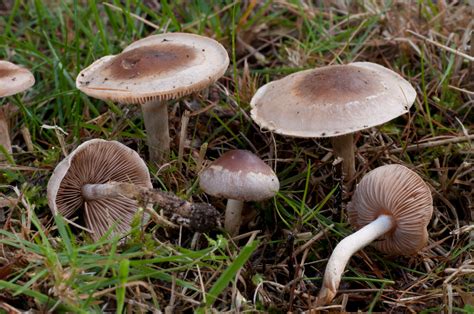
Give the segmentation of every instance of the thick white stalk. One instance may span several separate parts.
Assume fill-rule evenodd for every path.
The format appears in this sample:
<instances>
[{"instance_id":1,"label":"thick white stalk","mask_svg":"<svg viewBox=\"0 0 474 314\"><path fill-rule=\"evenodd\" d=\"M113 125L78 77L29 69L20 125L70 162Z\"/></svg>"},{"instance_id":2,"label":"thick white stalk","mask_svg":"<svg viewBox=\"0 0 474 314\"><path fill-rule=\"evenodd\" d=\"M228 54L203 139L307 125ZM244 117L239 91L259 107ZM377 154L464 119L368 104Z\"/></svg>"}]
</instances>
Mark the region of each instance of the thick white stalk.
<instances>
[{"instance_id":1,"label":"thick white stalk","mask_svg":"<svg viewBox=\"0 0 474 314\"><path fill-rule=\"evenodd\" d=\"M161 165L169 160L170 143L168 119L168 110L166 101L153 100L141 105L147 137L150 158L151 162Z\"/></svg>"},{"instance_id":2,"label":"thick white stalk","mask_svg":"<svg viewBox=\"0 0 474 314\"><path fill-rule=\"evenodd\" d=\"M392 217L387 215L380 215L377 219L362 228L356 232L345 238L337 245L328 261L325 272L322 287L318 296L317 305L324 305L330 303L336 294L341 280L342 274L350 257L356 252L389 231L394 227L394 221Z\"/></svg>"},{"instance_id":3,"label":"thick white stalk","mask_svg":"<svg viewBox=\"0 0 474 314\"><path fill-rule=\"evenodd\" d=\"M107 183L103 184L86 184L82 186L82 195L85 200L90 201L97 200L105 198L113 198L118 197L122 195L122 189L117 184L111 183Z\"/></svg>"},{"instance_id":4,"label":"thick white stalk","mask_svg":"<svg viewBox=\"0 0 474 314\"><path fill-rule=\"evenodd\" d=\"M243 201L231 199L228 199L225 214L225 219L224 226L226 231L232 236L237 235L240 228L241 222L241 217L243 206Z\"/></svg>"},{"instance_id":5,"label":"thick white stalk","mask_svg":"<svg viewBox=\"0 0 474 314\"><path fill-rule=\"evenodd\" d=\"M334 155L343 159L342 164L343 168L344 180L348 181L354 177L355 173L355 157L354 152L353 133L344 135L331 138L334 154Z\"/></svg>"}]
</instances>

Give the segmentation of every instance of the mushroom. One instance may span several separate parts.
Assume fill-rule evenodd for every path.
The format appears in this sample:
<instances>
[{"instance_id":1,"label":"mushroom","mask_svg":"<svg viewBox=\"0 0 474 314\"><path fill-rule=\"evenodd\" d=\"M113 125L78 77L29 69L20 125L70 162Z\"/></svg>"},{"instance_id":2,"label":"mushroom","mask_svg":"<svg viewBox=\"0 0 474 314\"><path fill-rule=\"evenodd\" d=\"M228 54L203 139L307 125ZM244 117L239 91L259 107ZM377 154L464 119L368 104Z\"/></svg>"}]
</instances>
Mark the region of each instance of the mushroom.
<instances>
[{"instance_id":1,"label":"mushroom","mask_svg":"<svg viewBox=\"0 0 474 314\"><path fill-rule=\"evenodd\" d=\"M80 72L76 80L76 87L88 95L99 99L115 101L127 104L141 104L147 136L151 162L161 163L168 160L170 145L168 122L167 100L173 99L199 91L213 83L225 73L229 63L228 54L222 45L213 39L202 36L184 33L168 33L146 37L133 43L127 47L118 55L106 56L96 61L88 67Z\"/></svg>"},{"instance_id":2,"label":"mushroom","mask_svg":"<svg viewBox=\"0 0 474 314\"><path fill-rule=\"evenodd\" d=\"M139 206L135 200L119 195L109 196L107 191L111 186L108 182L124 182L133 184L140 187L153 188L146 164L135 151L116 141L109 141L98 139L93 139L81 144L69 155L57 165L48 183L47 190L49 207L55 215L59 214L67 218L77 215L83 216L86 228L81 227L90 232L93 239L98 240L113 226L117 227L111 233L120 235L128 232L133 218Z\"/></svg>"},{"instance_id":3,"label":"mushroom","mask_svg":"<svg viewBox=\"0 0 474 314\"><path fill-rule=\"evenodd\" d=\"M415 99L416 93L412 86L398 74L380 65L368 62L357 62L344 65L327 66L295 73L276 81L271 82L259 88L251 101L251 116L259 126L279 134L305 138L322 137L331 137L335 155L343 159L343 171L346 181L350 180L355 174L355 166L353 136L354 132L382 124L407 112Z\"/></svg>"},{"instance_id":4,"label":"mushroom","mask_svg":"<svg viewBox=\"0 0 474 314\"><path fill-rule=\"evenodd\" d=\"M232 150L227 152L217 159L207 168L201 172L199 176L200 186L206 193L214 196L228 199L225 214L224 228L232 235L236 235L239 230L241 222L241 215L244 201L261 201L272 197L279 191L279 181L274 171L257 156L246 150Z\"/></svg>"},{"instance_id":5,"label":"mushroom","mask_svg":"<svg viewBox=\"0 0 474 314\"><path fill-rule=\"evenodd\" d=\"M7 61L0 61L0 97L7 97L24 91L32 86L35 82L34 77L30 71ZM0 109L0 145L4 147L7 152L11 153L11 141L9 135L8 117L4 110Z\"/></svg>"},{"instance_id":6,"label":"mushroom","mask_svg":"<svg viewBox=\"0 0 474 314\"><path fill-rule=\"evenodd\" d=\"M317 305L329 304L336 294L342 274L349 259L354 253L378 239L373 245L383 253L394 255L407 255L414 254L426 245L428 237L427 226L433 213L433 204L430 189L416 173L402 165L386 165L370 171L360 182L356 188L351 202L348 206L349 223L360 230L345 238L337 245L329 259L324 276L322 288L319 293Z\"/></svg>"}]
</instances>

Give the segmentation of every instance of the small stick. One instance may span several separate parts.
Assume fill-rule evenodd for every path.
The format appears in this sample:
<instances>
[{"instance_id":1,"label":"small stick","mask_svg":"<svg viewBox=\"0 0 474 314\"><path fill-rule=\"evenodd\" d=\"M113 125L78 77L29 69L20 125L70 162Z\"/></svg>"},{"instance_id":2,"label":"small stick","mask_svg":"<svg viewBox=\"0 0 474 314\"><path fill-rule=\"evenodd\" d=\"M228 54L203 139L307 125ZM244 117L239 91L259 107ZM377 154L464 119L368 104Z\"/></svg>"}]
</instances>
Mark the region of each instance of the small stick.
<instances>
[{"instance_id":1,"label":"small stick","mask_svg":"<svg viewBox=\"0 0 474 314\"><path fill-rule=\"evenodd\" d=\"M20 131L24 139L25 143L27 147L27 151L29 152L33 152L34 150L34 148L33 143L31 138L31 134L26 126L23 126Z\"/></svg>"},{"instance_id":2,"label":"small stick","mask_svg":"<svg viewBox=\"0 0 474 314\"><path fill-rule=\"evenodd\" d=\"M398 153L404 151L414 151L420 149L428 148L450 144L454 144L474 140L474 134L469 134L471 135L465 136L453 137L451 138L431 141L423 143L419 143L410 145L405 148L399 147L391 149L387 152L392 153ZM365 148L358 149L359 152L375 152L380 150L382 148L375 148L372 147L363 149Z\"/></svg>"},{"instance_id":3,"label":"small stick","mask_svg":"<svg viewBox=\"0 0 474 314\"><path fill-rule=\"evenodd\" d=\"M406 31L417 37L440 48L448 51L464 58L472 62L474 62L474 57L466 54L458 50L449 47L439 43L424 36L413 31L409 30Z\"/></svg>"},{"instance_id":4,"label":"small stick","mask_svg":"<svg viewBox=\"0 0 474 314\"><path fill-rule=\"evenodd\" d=\"M123 9L112 4L104 2L103 5L107 6L112 9L120 12L129 14L134 18L142 22L143 23L148 25L156 29L156 30L160 30L161 28L161 27L139 16L133 13L124 11Z\"/></svg>"},{"instance_id":5,"label":"small stick","mask_svg":"<svg viewBox=\"0 0 474 314\"><path fill-rule=\"evenodd\" d=\"M181 170L182 168L183 159L184 153L184 148L187 136L187 128L189 121L190 117L189 115L189 111L186 110L182 117L181 122L181 127L179 139L178 160L178 169Z\"/></svg>"},{"instance_id":6,"label":"small stick","mask_svg":"<svg viewBox=\"0 0 474 314\"><path fill-rule=\"evenodd\" d=\"M0 208L3 207L7 207L14 206L18 203L18 199L11 197L0 197Z\"/></svg>"}]
</instances>

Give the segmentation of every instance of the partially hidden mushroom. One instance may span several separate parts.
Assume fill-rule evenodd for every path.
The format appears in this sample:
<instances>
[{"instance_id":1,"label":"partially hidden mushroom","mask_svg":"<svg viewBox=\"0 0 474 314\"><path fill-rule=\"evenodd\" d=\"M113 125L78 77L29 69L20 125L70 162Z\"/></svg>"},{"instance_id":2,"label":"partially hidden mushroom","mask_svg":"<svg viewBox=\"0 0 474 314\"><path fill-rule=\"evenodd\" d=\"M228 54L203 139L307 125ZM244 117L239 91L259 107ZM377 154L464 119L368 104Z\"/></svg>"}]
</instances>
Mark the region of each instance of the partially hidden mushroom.
<instances>
[{"instance_id":1,"label":"partially hidden mushroom","mask_svg":"<svg viewBox=\"0 0 474 314\"><path fill-rule=\"evenodd\" d=\"M382 124L408 112L416 97L416 92L409 82L396 73L378 64L367 62L356 62L345 65L336 65L301 71L269 83L259 88L251 101L251 115L254 121L261 127L282 135L307 138L320 138L331 137L334 154L343 159L343 171L346 181L352 179L355 173L355 162L353 136L354 132Z\"/></svg>"},{"instance_id":2,"label":"partially hidden mushroom","mask_svg":"<svg viewBox=\"0 0 474 314\"><path fill-rule=\"evenodd\" d=\"M88 67L80 72L76 80L76 87L88 95L103 100L109 100L127 104L140 104L143 114L151 162L160 164L167 161L169 157L170 143L168 120L167 100L174 99L202 90L216 81L225 73L229 63L228 54L222 45L211 38L187 33L165 33L144 38L133 43L127 47L118 55L106 56L96 61Z\"/></svg>"},{"instance_id":3,"label":"partially hidden mushroom","mask_svg":"<svg viewBox=\"0 0 474 314\"><path fill-rule=\"evenodd\" d=\"M7 61L0 61L0 98L10 96L24 91L30 88L35 82L34 77L30 71ZM7 113L0 107L0 145L3 146L8 153L12 153L11 146L11 142L9 134L10 132ZM2 155L0 153L0 160L2 159Z\"/></svg>"},{"instance_id":4,"label":"partially hidden mushroom","mask_svg":"<svg viewBox=\"0 0 474 314\"><path fill-rule=\"evenodd\" d=\"M110 196L108 192L111 188L110 182L120 182L131 183L139 187L152 188L151 180L146 164L135 151L116 141L109 141L98 139L93 139L81 144L69 155L57 165L48 183L47 189L48 197L48 205L54 214L59 214L67 218L78 217L85 222L85 226L76 225L90 232L93 239L98 241L111 227L115 227L110 235L124 235L130 230L132 221L139 207L136 201L125 196L117 195ZM147 218L145 213L143 219Z\"/></svg>"},{"instance_id":5,"label":"partially hidden mushroom","mask_svg":"<svg viewBox=\"0 0 474 314\"><path fill-rule=\"evenodd\" d=\"M392 255L408 255L415 254L426 245L428 238L427 226L431 218L433 210L433 203L430 189L422 179L413 171L401 165L386 165L375 169L365 175L356 188L348 209L349 223L359 230L342 240L336 247L330 257L324 275L323 284L318 296L317 305L323 305L329 303L336 295L343 272L348 261L353 254L374 241L373 245L381 252Z\"/></svg>"},{"instance_id":6,"label":"partially hidden mushroom","mask_svg":"<svg viewBox=\"0 0 474 314\"><path fill-rule=\"evenodd\" d=\"M207 168L200 173L199 177L200 187L208 194L218 197L228 199L225 214L225 219L224 226L230 235L236 235L240 229L242 210L244 201L261 201L273 197L279 190L279 181L274 171L257 156L249 151L245 150L232 150L225 153L217 159Z\"/></svg>"}]
</instances>

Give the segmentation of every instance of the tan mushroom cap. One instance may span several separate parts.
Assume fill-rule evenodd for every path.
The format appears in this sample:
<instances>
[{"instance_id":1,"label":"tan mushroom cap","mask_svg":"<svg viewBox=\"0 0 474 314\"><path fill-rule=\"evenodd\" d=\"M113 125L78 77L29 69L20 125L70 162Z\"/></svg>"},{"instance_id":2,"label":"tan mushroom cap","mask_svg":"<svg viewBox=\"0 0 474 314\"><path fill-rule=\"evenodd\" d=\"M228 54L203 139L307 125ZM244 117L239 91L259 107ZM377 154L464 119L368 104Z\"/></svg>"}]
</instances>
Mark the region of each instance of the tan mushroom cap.
<instances>
[{"instance_id":1,"label":"tan mushroom cap","mask_svg":"<svg viewBox=\"0 0 474 314\"><path fill-rule=\"evenodd\" d=\"M0 61L0 97L5 97L13 95L21 92L31 87L35 82L34 77L30 71L24 68L7 61Z\"/></svg>"},{"instance_id":2,"label":"tan mushroom cap","mask_svg":"<svg viewBox=\"0 0 474 314\"><path fill-rule=\"evenodd\" d=\"M227 152L217 159L199 175L200 185L203 190L208 194L218 197L243 201L261 201L272 197L279 191L279 181L274 171L257 156L246 150L233 150Z\"/></svg>"},{"instance_id":3,"label":"tan mushroom cap","mask_svg":"<svg viewBox=\"0 0 474 314\"><path fill-rule=\"evenodd\" d=\"M90 96L104 100L110 100L125 103L136 103L141 104L155 99L164 100L176 98L201 90L213 83L225 73L229 63L229 58L226 50L219 42L207 37L184 33L165 33L144 38L133 43L124 49L122 53L101 58L79 73L76 82L77 88Z\"/></svg>"},{"instance_id":4,"label":"tan mushroom cap","mask_svg":"<svg viewBox=\"0 0 474 314\"><path fill-rule=\"evenodd\" d=\"M144 162L136 152L124 145L116 141L109 141L98 139L93 139L81 144L69 155L57 165L47 185L48 205L54 214L60 214L68 218L74 215L83 215L86 227L94 232L91 236L97 241L110 227L117 223L115 234L124 234L130 229L130 225L138 207L137 202L125 197L106 198L97 200L85 200L82 195L82 186L86 184L101 184L113 181L132 183L143 187L152 188L149 172Z\"/></svg>"},{"instance_id":5,"label":"tan mushroom cap","mask_svg":"<svg viewBox=\"0 0 474 314\"><path fill-rule=\"evenodd\" d=\"M410 84L398 74L380 65L368 62L357 62L344 65L327 66L295 73L276 81L271 82L259 88L251 101L251 115L255 122L261 127L280 134L298 137L332 137L351 133L384 123L407 112L416 98L416 92Z\"/></svg>"},{"instance_id":6,"label":"tan mushroom cap","mask_svg":"<svg viewBox=\"0 0 474 314\"><path fill-rule=\"evenodd\" d=\"M427 226L431 218L433 210L432 196L429 188L423 180L413 171L402 165L386 165L373 170L366 175L357 186L351 202L347 208L349 221L355 228L360 228L372 222L381 214L393 216L396 225L394 229L384 235L372 245L382 252L393 255L406 255L413 254L426 245L428 239Z\"/></svg>"}]
</instances>

